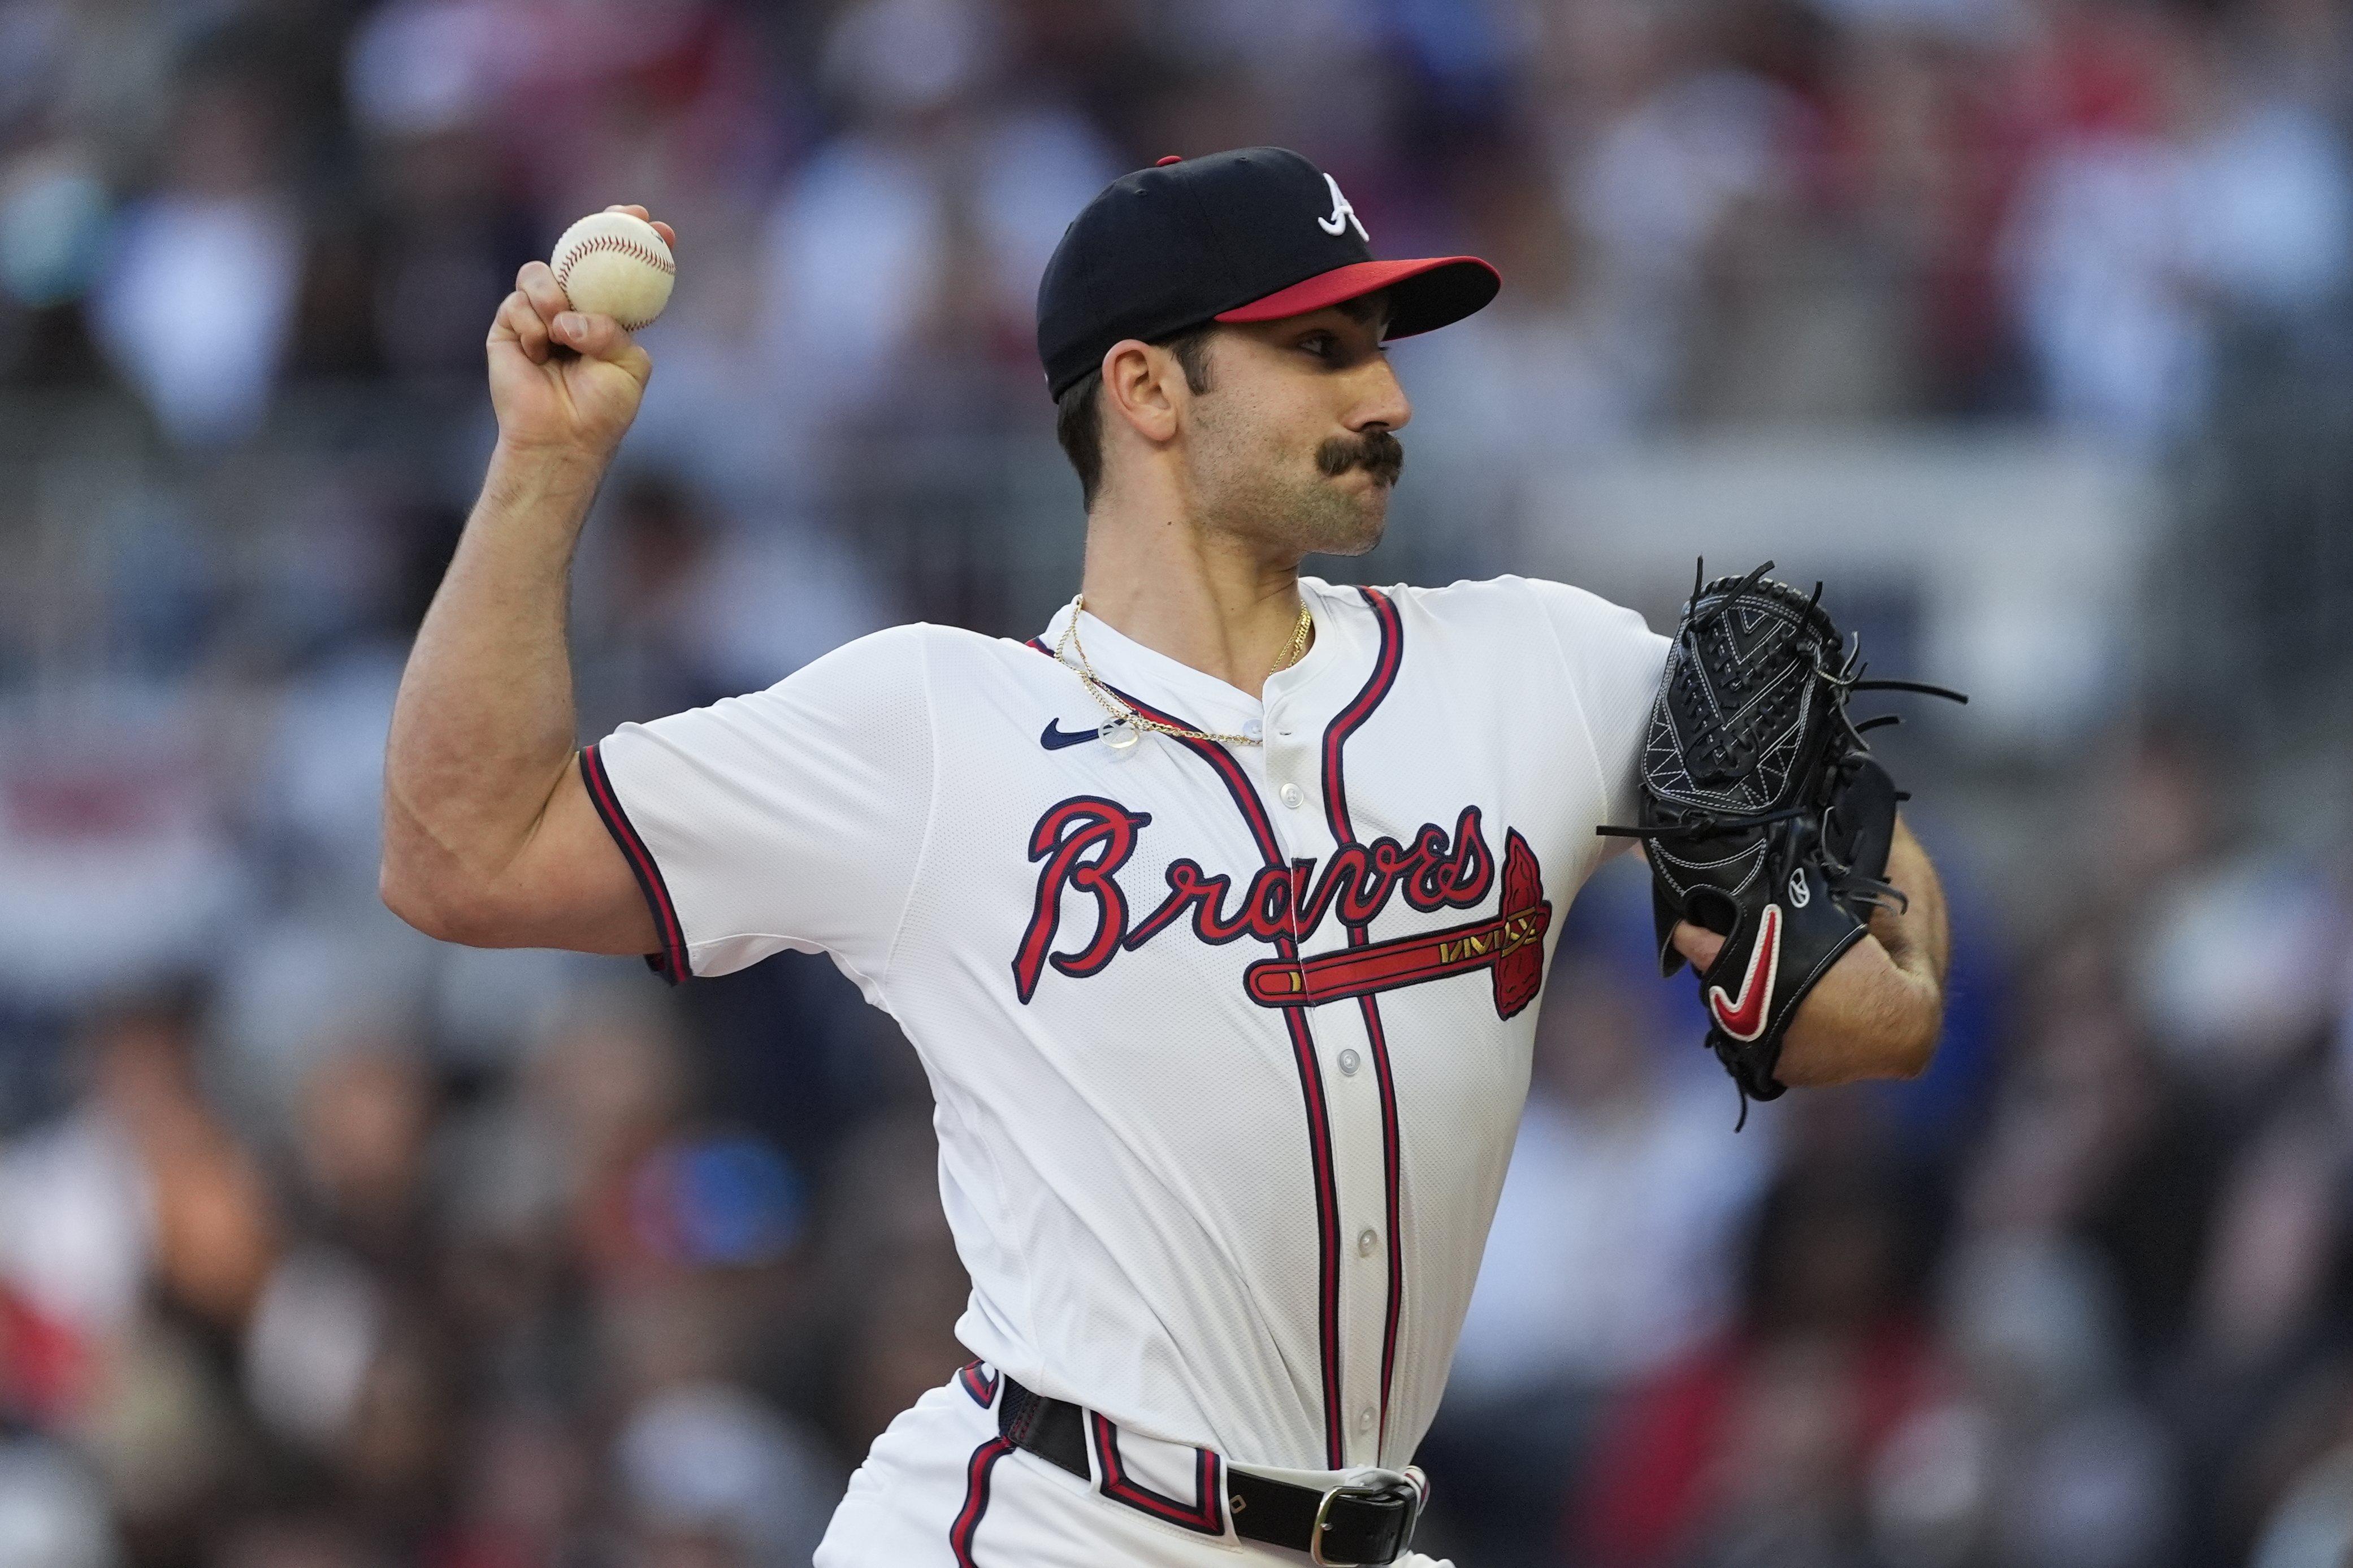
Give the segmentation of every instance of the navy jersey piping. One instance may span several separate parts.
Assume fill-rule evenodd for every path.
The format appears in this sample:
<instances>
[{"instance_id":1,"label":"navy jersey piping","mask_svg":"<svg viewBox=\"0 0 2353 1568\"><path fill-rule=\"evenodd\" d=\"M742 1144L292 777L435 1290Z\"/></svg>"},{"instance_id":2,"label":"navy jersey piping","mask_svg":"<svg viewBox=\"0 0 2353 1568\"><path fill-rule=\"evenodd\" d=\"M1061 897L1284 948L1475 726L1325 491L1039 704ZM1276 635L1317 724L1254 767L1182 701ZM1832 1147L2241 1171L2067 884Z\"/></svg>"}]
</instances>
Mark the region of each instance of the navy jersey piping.
<instances>
[{"instance_id":1,"label":"navy jersey piping","mask_svg":"<svg viewBox=\"0 0 2353 1568\"><path fill-rule=\"evenodd\" d=\"M1014 1445L1002 1436L992 1436L976 1447L967 1463L967 1487L965 1500L949 1531L949 1541L958 1568L977 1568L972 1552L976 1531L989 1506L992 1486L992 1472L998 1462L1014 1449Z\"/></svg>"},{"instance_id":2,"label":"navy jersey piping","mask_svg":"<svg viewBox=\"0 0 2353 1568\"><path fill-rule=\"evenodd\" d=\"M1219 1455L1206 1448L1195 1447L1197 1502L1189 1506L1127 1476L1120 1458L1117 1426L1096 1412L1087 1412L1103 1495L1182 1529L1217 1537L1225 1534L1222 1490L1222 1462Z\"/></svg>"},{"instance_id":3,"label":"navy jersey piping","mask_svg":"<svg viewBox=\"0 0 2353 1568\"><path fill-rule=\"evenodd\" d=\"M1358 1000L1375 1067L1381 1117L1388 1275L1380 1375L1380 1437L1385 1444L1402 1312L1404 1269L1401 1241L1401 1138L1396 1091L1385 1028L1377 996L1368 994ZM1346 802L1344 759L1345 744L1371 716L1394 686L1403 660L1402 620L1395 605L1377 590L1362 586L1357 591L1374 614L1380 638L1373 672L1356 698L1328 725L1324 742L1324 792L1328 823L1337 847L1357 843ZM1348 928L1351 946L1363 946L1369 941L1368 927L1358 923Z\"/></svg>"},{"instance_id":4,"label":"navy jersey piping","mask_svg":"<svg viewBox=\"0 0 2353 1568\"><path fill-rule=\"evenodd\" d=\"M597 746L593 744L580 752L580 768L586 788L601 819L628 864L651 912L661 949L646 956L647 963L673 985L692 975L681 921L659 865L617 799Z\"/></svg>"}]
</instances>

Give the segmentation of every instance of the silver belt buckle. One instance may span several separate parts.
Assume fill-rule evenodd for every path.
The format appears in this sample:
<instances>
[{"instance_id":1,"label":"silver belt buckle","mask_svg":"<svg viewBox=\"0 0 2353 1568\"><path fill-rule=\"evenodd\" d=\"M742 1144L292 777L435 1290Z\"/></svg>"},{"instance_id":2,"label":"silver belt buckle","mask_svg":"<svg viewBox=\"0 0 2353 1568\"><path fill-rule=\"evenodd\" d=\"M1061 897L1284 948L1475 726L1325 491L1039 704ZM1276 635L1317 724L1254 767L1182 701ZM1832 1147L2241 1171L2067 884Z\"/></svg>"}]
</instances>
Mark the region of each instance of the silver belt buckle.
<instances>
[{"instance_id":1,"label":"silver belt buckle","mask_svg":"<svg viewBox=\"0 0 2353 1568\"><path fill-rule=\"evenodd\" d=\"M1388 1470L1374 1470L1366 1479L1335 1487L1324 1491L1315 1514L1308 1548L1311 1561L1320 1568L1372 1568L1371 1561L1343 1560L1327 1557L1324 1552L1324 1537L1329 1527L1328 1515L1335 1500L1345 1498L1379 1499L1395 1494L1402 1496L1406 1508L1405 1521L1389 1556L1377 1561L1382 1563L1392 1563L1409 1548L1418 1519L1422 1495L1405 1473Z\"/></svg>"}]
</instances>

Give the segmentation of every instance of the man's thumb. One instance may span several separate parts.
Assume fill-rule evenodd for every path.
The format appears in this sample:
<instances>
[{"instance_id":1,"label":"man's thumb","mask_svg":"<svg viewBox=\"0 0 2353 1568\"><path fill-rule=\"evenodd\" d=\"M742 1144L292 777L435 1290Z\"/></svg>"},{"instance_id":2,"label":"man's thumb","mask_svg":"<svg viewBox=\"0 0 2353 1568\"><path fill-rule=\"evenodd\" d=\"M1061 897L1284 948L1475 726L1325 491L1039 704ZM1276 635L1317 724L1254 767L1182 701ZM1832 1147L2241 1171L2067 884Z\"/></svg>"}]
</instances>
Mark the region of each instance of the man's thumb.
<instances>
[{"instance_id":1,"label":"man's thumb","mask_svg":"<svg viewBox=\"0 0 2353 1568\"><path fill-rule=\"evenodd\" d=\"M586 357L613 359L630 345L628 335L609 315L565 310L557 315L552 324L553 334L558 341Z\"/></svg>"},{"instance_id":2,"label":"man's thumb","mask_svg":"<svg viewBox=\"0 0 2353 1568\"><path fill-rule=\"evenodd\" d=\"M1688 922L1680 922L1673 929L1672 935L1673 945L1693 965L1697 972L1704 973L1715 963L1726 940L1724 936Z\"/></svg>"}]
</instances>

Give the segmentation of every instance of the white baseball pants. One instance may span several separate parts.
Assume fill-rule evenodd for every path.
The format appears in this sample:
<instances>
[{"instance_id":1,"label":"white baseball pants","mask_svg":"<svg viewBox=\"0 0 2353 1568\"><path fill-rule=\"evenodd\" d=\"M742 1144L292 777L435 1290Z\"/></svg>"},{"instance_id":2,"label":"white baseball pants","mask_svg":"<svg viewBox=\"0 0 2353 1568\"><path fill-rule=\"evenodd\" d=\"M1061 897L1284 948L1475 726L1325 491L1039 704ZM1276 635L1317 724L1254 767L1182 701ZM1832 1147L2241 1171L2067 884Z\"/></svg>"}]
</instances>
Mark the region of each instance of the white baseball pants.
<instances>
[{"instance_id":1,"label":"white baseball pants","mask_svg":"<svg viewBox=\"0 0 2353 1568\"><path fill-rule=\"evenodd\" d=\"M1179 1524L1101 1494L1094 1486L1031 1454L1013 1448L999 1436L994 1406L1002 1384L984 1369L967 1368L944 1386L928 1391L880 1436L854 1476L815 1557L815 1568L1242 1568L1250 1563L1307 1564L1306 1555L1242 1541L1227 1522L1218 1534ZM1191 1469L1192 1450L1123 1435L1123 1457L1130 1471L1168 1482L1167 1494L1176 1497L1180 1468ZM1411 1552L1399 1560L1399 1568L1450 1568Z\"/></svg>"}]
</instances>

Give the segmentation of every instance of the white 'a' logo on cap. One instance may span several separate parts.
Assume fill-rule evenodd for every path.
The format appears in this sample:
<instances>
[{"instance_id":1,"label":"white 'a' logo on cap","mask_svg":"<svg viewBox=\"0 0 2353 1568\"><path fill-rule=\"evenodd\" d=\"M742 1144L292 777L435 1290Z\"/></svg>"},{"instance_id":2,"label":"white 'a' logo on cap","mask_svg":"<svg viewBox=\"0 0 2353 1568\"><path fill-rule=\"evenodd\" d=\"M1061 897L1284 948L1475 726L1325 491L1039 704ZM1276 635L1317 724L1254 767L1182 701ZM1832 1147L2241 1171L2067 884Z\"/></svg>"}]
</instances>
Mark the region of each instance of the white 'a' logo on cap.
<instances>
[{"instance_id":1,"label":"white 'a' logo on cap","mask_svg":"<svg viewBox=\"0 0 2353 1568\"><path fill-rule=\"evenodd\" d=\"M1326 172L1324 176L1333 202L1333 210L1329 215L1317 219L1318 226L1328 235L1339 237L1346 226L1353 225L1361 239L1369 244L1369 236L1351 204L1342 192L1335 177Z\"/></svg>"}]
</instances>

